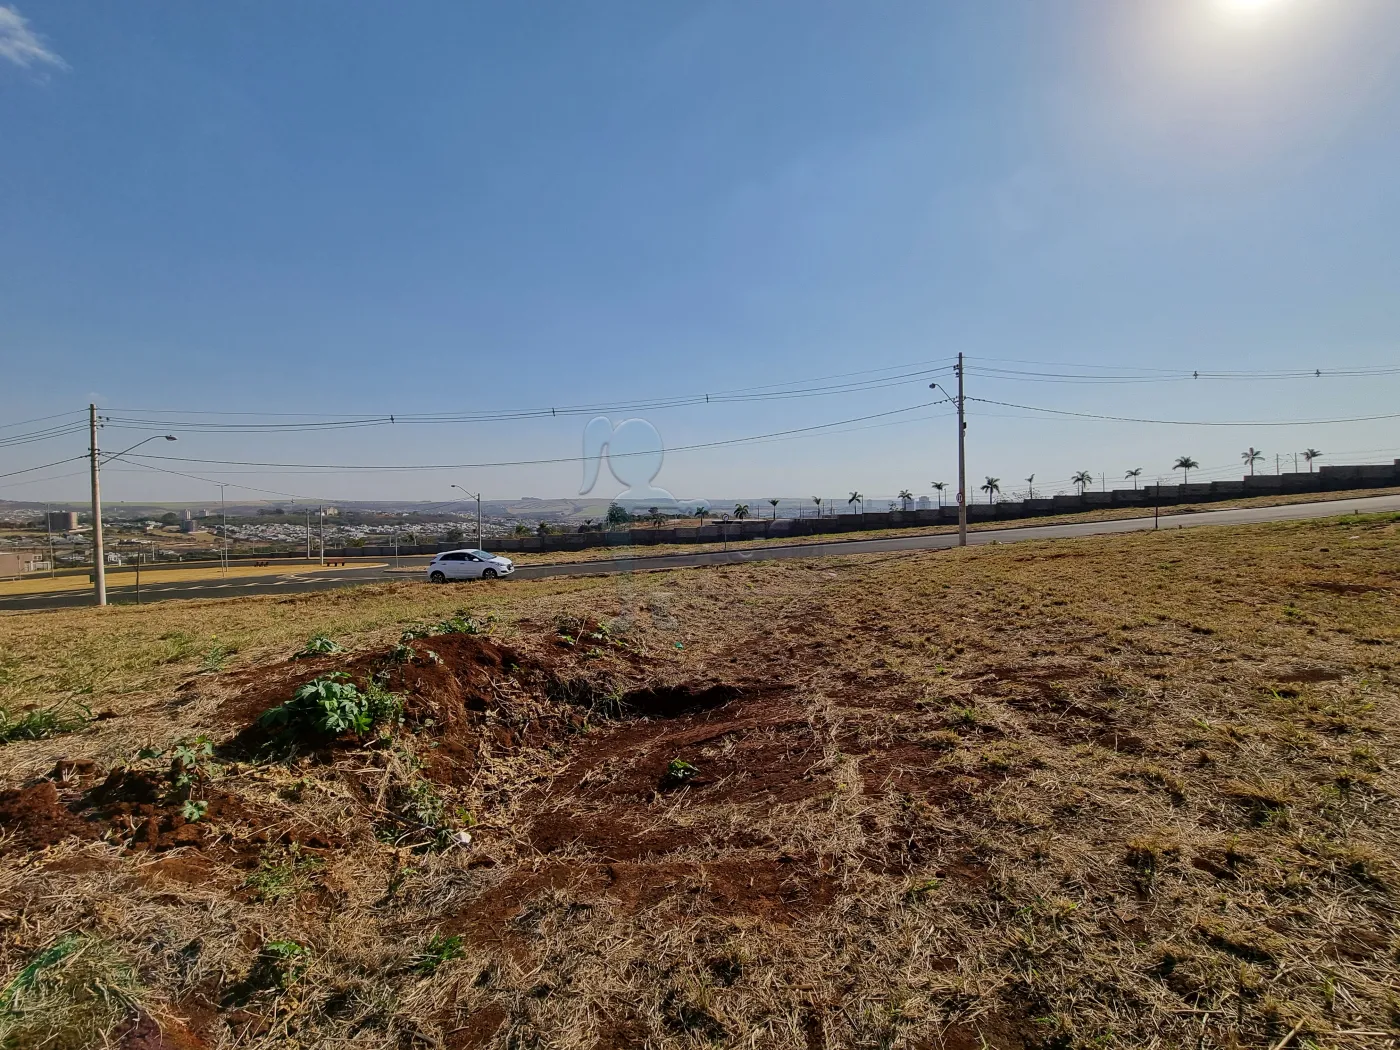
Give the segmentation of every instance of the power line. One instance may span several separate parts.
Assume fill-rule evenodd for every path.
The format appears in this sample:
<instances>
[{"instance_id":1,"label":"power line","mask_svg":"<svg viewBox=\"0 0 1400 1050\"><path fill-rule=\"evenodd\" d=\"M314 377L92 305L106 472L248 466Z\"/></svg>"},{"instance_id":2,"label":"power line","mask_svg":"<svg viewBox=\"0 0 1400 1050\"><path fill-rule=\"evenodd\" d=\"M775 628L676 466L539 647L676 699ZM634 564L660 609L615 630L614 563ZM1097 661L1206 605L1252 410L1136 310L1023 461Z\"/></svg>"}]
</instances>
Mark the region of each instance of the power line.
<instances>
[{"instance_id":1,"label":"power line","mask_svg":"<svg viewBox=\"0 0 1400 1050\"><path fill-rule=\"evenodd\" d=\"M758 402L865 392L893 387L927 379L948 367L926 367L937 362L921 362L916 365L884 367L798 381L616 403L603 403L450 413L392 413L346 417L309 413L240 413L167 410L105 409L104 422L125 429L159 428L209 432L269 432L352 428L406 424L464 423L656 410L705 404ZM161 415L177 417L238 415L263 417L286 416L296 418L297 422L251 423L223 423L177 418L146 418ZM850 381L850 377L887 373L901 368L915 368L900 374ZM120 415L124 412L146 415ZM827 380L849 380L833 383Z\"/></svg>"},{"instance_id":2,"label":"power line","mask_svg":"<svg viewBox=\"0 0 1400 1050\"><path fill-rule=\"evenodd\" d=\"M29 425L40 422L71 416L81 416L86 414L80 411L68 411L16 422L0 424L0 430Z\"/></svg>"},{"instance_id":3,"label":"power line","mask_svg":"<svg viewBox=\"0 0 1400 1050\"><path fill-rule=\"evenodd\" d=\"M130 457L132 461L149 459L167 462L197 463L201 464L322 471L359 471L384 472L526 466L583 462L593 457L577 456L524 460L466 463L387 465L281 463L261 461L242 461L136 454ZM923 404L833 422L751 436L685 445L661 450L672 453L756 442L772 438L809 433L918 410L930 406ZM649 449L636 452L609 452L610 457L654 455L657 450Z\"/></svg>"},{"instance_id":4,"label":"power line","mask_svg":"<svg viewBox=\"0 0 1400 1050\"><path fill-rule=\"evenodd\" d=\"M55 466L88 458L85 456L76 456L42 465L24 469L6 474L0 474L0 479L13 477L46 469Z\"/></svg>"},{"instance_id":5,"label":"power line","mask_svg":"<svg viewBox=\"0 0 1400 1050\"><path fill-rule=\"evenodd\" d=\"M7 438L0 438L0 448L16 447L33 443L81 433L85 429L82 423L64 425L30 433L14 435Z\"/></svg>"},{"instance_id":6,"label":"power line","mask_svg":"<svg viewBox=\"0 0 1400 1050\"><path fill-rule=\"evenodd\" d=\"M1128 422L1159 425L1229 427L1260 426L1272 427L1281 426L1310 426L1365 422L1400 418L1400 413L1379 414L1370 416L1315 420L1251 421L1200 421L1155 419L1117 416L1104 414L1080 412L1010 403L991 399L969 397L966 400L1005 407L1060 416L1118 422Z\"/></svg>"}]
</instances>

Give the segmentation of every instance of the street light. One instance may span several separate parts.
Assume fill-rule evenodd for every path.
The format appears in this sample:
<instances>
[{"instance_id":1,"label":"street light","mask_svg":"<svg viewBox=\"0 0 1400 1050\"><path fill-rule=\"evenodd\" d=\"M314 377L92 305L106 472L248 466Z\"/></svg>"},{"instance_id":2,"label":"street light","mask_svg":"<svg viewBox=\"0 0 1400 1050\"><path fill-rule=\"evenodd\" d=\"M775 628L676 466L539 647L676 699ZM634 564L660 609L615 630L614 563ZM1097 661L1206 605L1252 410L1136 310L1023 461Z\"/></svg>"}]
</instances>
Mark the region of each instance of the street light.
<instances>
[{"instance_id":1,"label":"street light","mask_svg":"<svg viewBox=\"0 0 1400 1050\"><path fill-rule=\"evenodd\" d=\"M460 490L470 499L475 499L477 507L476 539L478 550L482 545L481 512L481 492L473 494L460 485L452 484L451 487Z\"/></svg>"},{"instance_id":2,"label":"street light","mask_svg":"<svg viewBox=\"0 0 1400 1050\"><path fill-rule=\"evenodd\" d=\"M936 382L929 383L929 387L942 392L954 402L957 409L958 431L958 491L957 495L959 519L959 546L966 545L967 515L965 465L965 441L966 431L963 381L962 354L960 353L957 369L958 383L958 391L956 398Z\"/></svg>"},{"instance_id":3,"label":"street light","mask_svg":"<svg viewBox=\"0 0 1400 1050\"><path fill-rule=\"evenodd\" d=\"M107 606L100 489L100 465L104 458L108 461L122 457L150 441L162 438L168 441L177 441L174 435L153 435L120 452L103 457L97 446L97 419L95 405L90 405L90 465L93 526L94 566L93 581L97 606Z\"/></svg>"}]
</instances>

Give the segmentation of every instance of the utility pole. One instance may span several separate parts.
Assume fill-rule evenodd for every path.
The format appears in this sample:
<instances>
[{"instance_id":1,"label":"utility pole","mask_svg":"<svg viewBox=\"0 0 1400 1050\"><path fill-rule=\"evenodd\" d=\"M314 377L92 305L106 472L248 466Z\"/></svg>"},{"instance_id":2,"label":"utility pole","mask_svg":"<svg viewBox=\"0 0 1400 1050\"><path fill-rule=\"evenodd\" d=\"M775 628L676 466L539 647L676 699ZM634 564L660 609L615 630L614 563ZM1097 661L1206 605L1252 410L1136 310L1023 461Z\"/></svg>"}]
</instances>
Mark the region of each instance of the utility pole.
<instances>
[{"instance_id":1,"label":"utility pole","mask_svg":"<svg viewBox=\"0 0 1400 1050\"><path fill-rule=\"evenodd\" d=\"M306 546L306 559L309 563L312 557L312 543L309 519L309 505L305 510L305 524Z\"/></svg>"},{"instance_id":2,"label":"utility pole","mask_svg":"<svg viewBox=\"0 0 1400 1050\"><path fill-rule=\"evenodd\" d=\"M50 574L53 579L56 575L56 567L51 526L50 512L50 505L45 504L46 535L50 565Z\"/></svg>"},{"instance_id":3,"label":"utility pole","mask_svg":"<svg viewBox=\"0 0 1400 1050\"><path fill-rule=\"evenodd\" d=\"M460 485L452 484L451 487L460 490L469 498L475 499L476 503L477 516L476 521L476 536L477 548L480 549L482 545L481 502L481 494L480 490L474 495Z\"/></svg>"},{"instance_id":4,"label":"utility pole","mask_svg":"<svg viewBox=\"0 0 1400 1050\"><path fill-rule=\"evenodd\" d=\"M324 507L323 505L318 508L318 531L319 543L320 565L325 566L325 545L324 522Z\"/></svg>"},{"instance_id":5,"label":"utility pole","mask_svg":"<svg viewBox=\"0 0 1400 1050\"><path fill-rule=\"evenodd\" d=\"M222 570L221 575L226 577L228 565L228 557L229 553L225 496L225 486L220 483L221 497L221 509L223 550L222 553Z\"/></svg>"},{"instance_id":6,"label":"utility pole","mask_svg":"<svg viewBox=\"0 0 1400 1050\"><path fill-rule=\"evenodd\" d=\"M1160 492L1162 481L1160 475L1157 479L1157 483L1154 489L1154 530L1158 530L1160 503Z\"/></svg>"},{"instance_id":7,"label":"utility pole","mask_svg":"<svg viewBox=\"0 0 1400 1050\"><path fill-rule=\"evenodd\" d=\"M97 420L95 404L90 404L90 465L93 532L94 570L93 580L96 604L103 607L107 604L103 542L99 472L99 451L97 441Z\"/></svg>"},{"instance_id":8,"label":"utility pole","mask_svg":"<svg viewBox=\"0 0 1400 1050\"><path fill-rule=\"evenodd\" d=\"M1293 454L1294 464L1294 472L1297 473L1298 471L1298 455L1296 452Z\"/></svg>"},{"instance_id":9,"label":"utility pole","mask_svg":"<svg viewBox=\"0 0 1400 1050\"><path fill-rule=\"evenodd\" d=\"M958 462L959 546L967 546L967 516L965 458L965 439L966 433L964 379L964 355L959 351L956 369L958 382L957 413L958 423Z\"/></svg>"},{"instance_id":10,"label":"utility pole","mask_svg":"<svg viewBox=\"0 0 1400 1050\"><path fill-rule=\"evenodd\" d=\"M1276 453L1276 475L1281 474L1281 455Z\"/></svg>"}]
</instances>

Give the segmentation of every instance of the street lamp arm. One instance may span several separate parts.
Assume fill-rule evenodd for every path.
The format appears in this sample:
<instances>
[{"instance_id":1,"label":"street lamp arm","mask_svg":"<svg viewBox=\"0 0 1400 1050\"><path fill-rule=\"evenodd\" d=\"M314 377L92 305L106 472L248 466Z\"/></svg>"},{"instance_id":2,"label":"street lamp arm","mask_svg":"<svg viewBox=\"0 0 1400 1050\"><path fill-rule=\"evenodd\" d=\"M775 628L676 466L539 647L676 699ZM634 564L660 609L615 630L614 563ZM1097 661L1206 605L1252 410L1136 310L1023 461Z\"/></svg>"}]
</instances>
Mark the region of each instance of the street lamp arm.
<instances>
[{"instance_id":1,"label":"street lamp arm","mask_svg":"<svg viewBox=\"0 0 1400 1050\"><path fill-rule=\"evenodd\" d=\"M174 441L178 440L176 436L167 434L168 435L156 435L146 438L127 449L117 453L109 453L104 455L103 460L107 461L118 458L131 452L148 442L162 437L168 441Z\"/></svg>"}]
</instances>

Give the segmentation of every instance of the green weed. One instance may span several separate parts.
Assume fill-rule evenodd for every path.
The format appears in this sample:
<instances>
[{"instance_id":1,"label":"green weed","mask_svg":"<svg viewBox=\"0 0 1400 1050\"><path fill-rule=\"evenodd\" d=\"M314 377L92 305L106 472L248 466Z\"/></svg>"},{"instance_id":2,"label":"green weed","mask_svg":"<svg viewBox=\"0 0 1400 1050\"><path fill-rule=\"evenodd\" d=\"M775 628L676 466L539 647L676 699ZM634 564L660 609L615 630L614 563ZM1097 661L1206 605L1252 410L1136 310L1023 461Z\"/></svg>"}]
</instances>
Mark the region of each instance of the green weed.
<instances>
[{"instance_id":1,"label":"green weed","mask_svg":"<svg viewBox=\"0 0 1400 1050\"><path fill-rule=\"evenodd\" d=\"M22 740L38 740L81 730L93 719L90 708L74 700L64 704L34 709L14 717L6 708L0 708L0 745Z\"/></svg>"},{"instance_id":2,"label":"green weed","mask_svg":"<svg viewBox=\"0 0 1400 1050\"><path fill-rule=\"evenodd\" d=\"M312 636L303 648L293 655L293 659L302 659L345 652L344 647L322 632Z\"/></svg>"},{"instance_id":3,"label":"green weed","mask_svg":"<svg viewBox=\"0 0 1400 1050\"><path fill-rule=\"evenodd\" d=\"M372 679L363 691L342 672L332 672L305 683L296 690L289 701L265 711L258 721L261 726L333 736L349 733L363 735L376 725L396 722L401 719L402 705L399 697Z\"/></svg>"},{"instance_id":4,"label":"green weed","mask_svg":"<svg viewBox=\"0 0 1400 1050\"><path fill-rule=\"evenodd\" d=\"M420 951L413 956L412 965L417 972L425 976L430 975L444 964L463 955L462 943L463 939L461 935L449 935L435 934Z\"/></svg>"},{"instance_id":5,"label":"green weed","mask_svg":"<svg viewBox=\"0 0 1400 1050\"><path fill-rule=\"evenodd\" d=\"M258 868L247 879L245 885L254 891L262 902L270 903L296 898L313 886L313 874L324 866L320 858L304 853L297 843L284 847L270 846L264 849L259 857Z\"/></svg>"}]
</instances>

